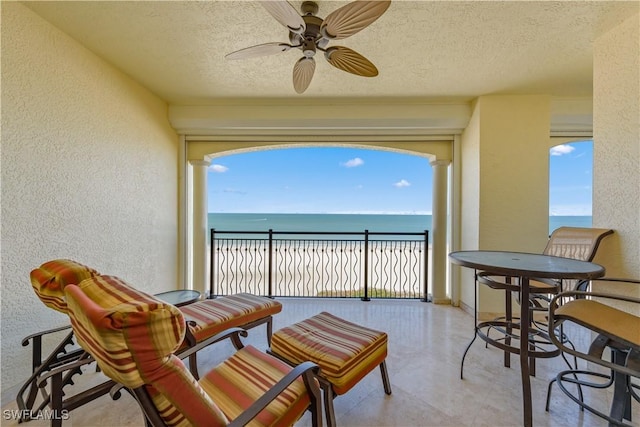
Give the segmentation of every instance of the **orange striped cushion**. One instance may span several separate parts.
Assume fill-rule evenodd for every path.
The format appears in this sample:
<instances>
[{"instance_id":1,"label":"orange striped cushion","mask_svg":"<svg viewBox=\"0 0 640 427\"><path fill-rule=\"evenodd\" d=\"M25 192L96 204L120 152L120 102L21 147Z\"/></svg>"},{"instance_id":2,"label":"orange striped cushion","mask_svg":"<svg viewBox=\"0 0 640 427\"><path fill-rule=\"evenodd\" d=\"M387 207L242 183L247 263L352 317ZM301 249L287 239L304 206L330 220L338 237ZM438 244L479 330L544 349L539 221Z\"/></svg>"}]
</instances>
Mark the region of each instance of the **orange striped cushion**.
<instances>
[{"instance_id":1,"label":"orange striped cushion","mask_svg":"<svg viewBox=\"0 0 640 427\"><path fill-rule=\"evenodd\" d=\"M262 352L251 346L246 346L213 370L200 380L201 386L216 402L229 419L234 419L274 385L292 369L281 361ZM310 402L304 383L300 377L272 402L255 418L247 425L254 426L290 426L303 415Z\"/></svg>"},{"instance_id":2,"label":"orange striped cushion","mask_svg":"<svg viewBox=\"0 0 640 427\"><path fill-rule=\"evenodd\" d=\"M177 308L136 290L117 277L109 276L97 276L83 281L78 285L67 285L65 289L72 326L81 346L95 357L107 376L129 387L137 387L145 383L138 363L153 362L172 353L182 342L185 331L184 319Z\"/></svg>"},{"instance_id":3,"label":"orange striped cushion","mask_svg":"<svg viewBox=\"0 0 640 427\"><path fill-rule=\"evenodd\" d=\"M281 303L266 297L243 293L200 301L180 308L186 320L195 322L189 326L196 341L200 342L228 328L241 326L259 319L278 313L283 309Z\"/></svg>"},{"instance_id":4,"label":"orange striped cushion","mask_svg":"<svg viewBox=\"0 0 640 427\"><path fill-rule=\"evenodd\" d=\"M57 259L46 262L39 267L31 271L30 275L32 286L37 295L43 303L49 307L61 312L66 313L67 307L64 297L63 288L68 284L78 284L83 280L100 274L97 271L84 265L68 259Z\"/></svg>"},{"instance_id":5,"label":"orange striped cushion","mask_svg":"<svg viewBox=\"0 0 640 427\"><path fill-rule=\"evenodd\" d=\"M373 369L385 360L387 353L387 334L382 332L360 326L325 312L323 312L310 318L279 330L273 335L271 349L274 353L295 364L311 361L319 365L321 369L320 374L331 383L336 394L344 394Z\"/></svg>"},{"instance_id":6,"label":"orange striped cushion","mask_svg":"<svg viewBox=\"0 0 640 427\"><path fill-rule=\"evenodd\" d=\"M183 341L185 330L185 323L181 312L175 307L134 289L121 280L111 276L98 276L82 281L79 286L67 285L65 291L72 325L79 344L94 357L105 374L114 380L132 388L145 384L164 421L171 426L205 425L218 426L226 425L229 421L202 389L181 361L173 353Z\"/></svg>"}]
</instances>

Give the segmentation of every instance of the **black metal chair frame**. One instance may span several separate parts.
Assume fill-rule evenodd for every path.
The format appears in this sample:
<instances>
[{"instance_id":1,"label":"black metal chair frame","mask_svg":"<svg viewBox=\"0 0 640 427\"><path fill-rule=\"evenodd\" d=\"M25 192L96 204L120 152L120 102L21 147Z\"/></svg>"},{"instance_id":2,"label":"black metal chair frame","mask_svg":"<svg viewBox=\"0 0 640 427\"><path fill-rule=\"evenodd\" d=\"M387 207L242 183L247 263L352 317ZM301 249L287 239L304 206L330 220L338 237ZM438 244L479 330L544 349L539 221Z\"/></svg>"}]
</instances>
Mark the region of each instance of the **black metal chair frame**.
<instances>
[{"instance_id":1,"label":"black metal chair frame","mask_svg":"<svg viewBox=\"0 0 640 427\"><path fill-rule=\"evenodd\" d=\"M66 325L30 335L24 338L22 342L23 347L33 343L32 360L32 373L19 390L16 399L20 415L19 422L29 421L37 417L39 413L47 407L51 408L51 427L60 427L63 415L109 393L116 384L110 380L72 395L67 395L64 390L68 385L74 385L74 376L83 374L81 367L94 363L93 358L81 348L66 349L70 346L74 346L74 335L70 325ZM189 346L180 353L178 357L190 359L188 365L193 376L199 380L199 375L197 367L197 352L201 349L228 337L236 349L241 349L243 345L238 334L225 334L222 339L217 334L198 344L188 328L184 339ZM44 336L65 330L70 331L65 337L53 350L46 359L42 360L42 341ZM239 327L244 331L266 323L268 342L271 338L273 318L269 315ZM36 405L39 393L42 400Z\"/></svg>"},{"instance_id":2,"label":"black metal chair frame","mask_svg":"<svg viewBox=\"0 0 640 427\"><path fill-rule=\"evenodd\" d=\"M609 369L609 373L604 373L575 368L561 371L549 382L545 410L549 411L552 389L554 384L558 385L559 389L573 401L579 405L581 411L586 410L606 420L610 425L631 427L622 420L631 421L631 412L632 398L640 403L640 396L637 391L640 386L631 382L631 377L640 378L640 346L630 348L628 343L623 344L605 333L600 333L592 342L587 353L580 352L573 347L566 347L565 342L555 337L551 337L552 341L564 352ZM597 297L640 304L640 299L636 298L599 292L575 291L567 291L556 295L551 302L549 316L549 328L555 327L565 320L556 318L557 300L564 298L586 298ZM609 415L605 414L585 402L582 389L583 386L599 389L604 389L614 386L614 392ZM640 284L640 280L628 279L602 278L597 281L633 283ZM611 353L611 361L604 360L602 356L607 346ZM578 396L565 386L565 382L576 386Z\"/></svg>"},{"instance_id":3,"label":"black metal chair frame","mask_svg":"<svg viewBox=\"0 0 640 427\"><path fill-rule=\"evenodd\" d=\"M462 357L460 375L463 379L464 361L469 350L478 334L488 343L504 350L504 367L510 367L510 355L513 351L511 344L512 339L519 340L520 336L514 330L519 330L519 319L513 316L513 294L518 303L522 303L520 299L520 289L518 283L512 283L513 278L505 277L488 272L475 272L476 281L493 289L505 291L505 315L486 322L475 321L477 333L466 348ZM552 300L546 293L548 292L553 295L563 292L564 282L547 279L534 279L549 286L545 289L537 289L532 279L530 283L529 305L530 309L530 330L531 356L529 360L531 377L536 375L536 366L535 359L539 357L546 358L560 355L569 368L577 368L577 360L574 356L573 366L564 353L556 350L547 333L547 323L535 319L534 312L548 312L548 303ZM593 261L600 244L604 238L614 233L612 229L588 229L601 231L592 243L591 250L584 261ZM582 228L563 227L553 232L542 254L550 254L556 233L566 230L577 230ZM561 328L553 332L564 342L569 345L573 345L568 339ZM580 280L574 284L574 290L584 290L590 281ZM497 331L501 335L498 339L489 337L491 330ZM547 307L540 303L541 300L546 301ZM580 398L583 393L580 389Z\"/></svg>"},{"instance_id":4,"label":"black metal chair frame","mask_svg":"<svg viewBox=\"0 0 640 427\"><path fill-rule=\"evenodd\" d=\"M51 402L53 407L63 408L68 411L83 404L105 394L109 393L114 400L118 400L122 396L122 391L126 391L134 398L141 409L147 427L168 427L160 416L149 394L144 386L132 389L110 380L82 393L72 400L63 400L62 384L69 373L78 371L84 366L96 361L85 351L86 357L70 362L51 371L39 378L38 382L40 386L50 381L52 387ZM309 393L311 403L308 410L312 413L312 426L321 427L322 423L320 407L321 398L316 381L319 369L315 363L306 362L295 367L266 393L257 400L239 416L228 424L231 427L241 427L247 424L299 377L303 379L305 386ZM194 354L213 343L228 339L242 348L243 346L240 336L247 336L246 330L241 328L230 328L200 343L189 348L176 355L183 359L189 358ZM58 416L51 420L51 427L61 427L63 417ZM90 400L86 400L90 395L94 395ZM59 415L65 412L54 412Z\"/></svg>"}]
</instances>

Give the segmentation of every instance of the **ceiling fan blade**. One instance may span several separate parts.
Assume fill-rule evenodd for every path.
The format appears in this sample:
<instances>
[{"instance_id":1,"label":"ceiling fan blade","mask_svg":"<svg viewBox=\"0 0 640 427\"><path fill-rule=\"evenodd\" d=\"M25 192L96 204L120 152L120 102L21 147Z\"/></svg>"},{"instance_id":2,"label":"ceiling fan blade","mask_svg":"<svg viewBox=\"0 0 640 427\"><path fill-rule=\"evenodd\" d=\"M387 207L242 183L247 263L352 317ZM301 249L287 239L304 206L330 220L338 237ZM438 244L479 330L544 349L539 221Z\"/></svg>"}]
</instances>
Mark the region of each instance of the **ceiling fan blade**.
<instances>
[{"instance_id":1,"label":"ceiling fan blade","mask_svg":"<svg viewBox=\"0 0 640 427\"><path fill-rule=\"evenodd\" d=\"M357 75L367 77L374 77L378 75L378 71L374 64L360 54L346 47L336 46L327 49L325 52L325 57L330 64L339 69Z\"/></svg>"},{"instance_id":2,"label":"ceiling fan blade","mask_svg":"<svg viewBox=\"0 0 640 427\"><path fill-rule=\"evenodd\" d=\"M307 89L311 82L315 69L315 60L311 58L304 57L299 60L296 63L293 70L293 80L294 88L297 93L301 94Z\"/></svg>"},{"instance_id":3,"label":"ceiling fan blade","mask_svg":"<svg viewBox=\"0 0 640 427\"><path fill-rule=\"evenodd\" d=\"M252 58L261 56L265 56L275 54L289 50L292 46L288 44L284 43L274 42L263 44L248 47L228 54L224 57L229 60L234 60Z\"/></svg>"},{"instance_id":4,"label":"ceiling fan blade","mask_svg":"<svg viewBox=\"0 0 640 427\"><path fill-rule=\"evenodd\" d=\"M365 28L381 16L389 7L391 1L354 1L336 10L328 15L321 26L320 31L323 37L330 39L342 39L350 36Z\"/></svg>"},{"instance_id":5,"label":"ceiling fan blade","mask_svg":"<svg viewBox=\"0 0 640 427\"><path fill-rule=\"evenodd\" d=\"M294 33L300 34L304 33L306 26L304 20L292 5L286 1L262 1L261 4L277 21Z\"/></svg>"}]
</instances>

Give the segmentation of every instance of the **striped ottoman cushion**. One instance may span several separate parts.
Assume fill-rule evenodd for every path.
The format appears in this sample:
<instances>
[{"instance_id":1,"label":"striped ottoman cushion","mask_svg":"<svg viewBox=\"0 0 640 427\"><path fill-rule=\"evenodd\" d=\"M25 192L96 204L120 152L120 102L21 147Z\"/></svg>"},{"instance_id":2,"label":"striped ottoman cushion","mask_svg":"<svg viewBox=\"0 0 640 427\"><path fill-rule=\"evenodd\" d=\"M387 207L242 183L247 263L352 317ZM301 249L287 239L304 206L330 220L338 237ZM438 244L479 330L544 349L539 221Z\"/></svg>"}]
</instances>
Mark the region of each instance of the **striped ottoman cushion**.
<instances>
[{"instance_id":1,"label":"striped ottoman cushion","mask_svg":"<svg viewBox=\"0 0 640 427\"><path fill-rule=\"evenodd\" d=\"M229 419L234 419L265 393L292 369L287 364L258 350L252 346L246 346L215 368L200 380L200 385ZM310 403L309 397L302 378L298 377L292 384L252 420L248 425L253 426L289 426L293 424L303 415Z\"/></svg>"},{"instance_id":2,"label":"striped ottoman cushion","mask_svg":"<svg viewBox=\"0 0 640 427\"><path fill-rule=\"evenodd\" d=\"M387 353L387 334L382 332L360 326L325 312L323 312L310 318L279 330L272 337L271 352L294 364L298 364L309 360L321 366L320 375L332 384L334 392L339 395L344 394L373 369L385 360Z\"/></svg>"},{"instance_id":3,"label":"striped ottoman cushion","mask_svg":"<svg viewBox=\"0 0 640 427\"><path fill-rule=\"evenodd\" d=\"M279 313L282 309L281 303L266 297L243 293L218 298L200 301L180 308L185 318L189 323L190 330L197 342L201 342L221 331L233 327L239 327L274 314Z\"/></svg>"}]
</instances>

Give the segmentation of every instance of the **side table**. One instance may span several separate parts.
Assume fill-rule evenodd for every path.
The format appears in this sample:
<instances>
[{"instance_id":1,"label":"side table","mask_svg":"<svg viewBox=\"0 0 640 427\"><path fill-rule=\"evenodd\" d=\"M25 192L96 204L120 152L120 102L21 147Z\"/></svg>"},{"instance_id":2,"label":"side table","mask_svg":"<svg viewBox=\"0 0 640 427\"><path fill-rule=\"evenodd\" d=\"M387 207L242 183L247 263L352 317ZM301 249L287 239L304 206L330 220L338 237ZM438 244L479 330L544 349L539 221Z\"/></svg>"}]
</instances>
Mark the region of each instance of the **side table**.
<instances>
[{"instance_id":1,"label":"side table","mask_svg":"<svg viewBox=\"0 0 640 427\"><path fill-rule=\"evenodd\" d=\"M193 303L200 299L201 294L199 291L191 290L186 290L174 290L160 293L153 295L156 297L167 303L174 305L174 306L179 307Z\"/></svg>"}]
</instances>

